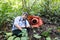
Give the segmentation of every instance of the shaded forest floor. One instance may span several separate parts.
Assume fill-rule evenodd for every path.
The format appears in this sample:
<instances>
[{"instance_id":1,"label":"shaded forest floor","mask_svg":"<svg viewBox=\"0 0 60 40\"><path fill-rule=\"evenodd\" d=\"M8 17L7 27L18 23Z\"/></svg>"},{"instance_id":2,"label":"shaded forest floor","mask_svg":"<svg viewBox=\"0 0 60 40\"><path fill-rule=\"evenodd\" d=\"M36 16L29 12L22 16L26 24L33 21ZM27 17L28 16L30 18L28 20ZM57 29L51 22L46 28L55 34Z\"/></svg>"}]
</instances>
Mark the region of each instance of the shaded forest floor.
<instances>
[{"instance_id":1,"label":"shaded forest floor","mask_svg":"<svg viewBox=\"0 0 60 40\"><path fill-rule=\"evenodd\" d=\"M32 32L32 29L29 33L31 37L30 36L31 40L46 40L47 36L48 37L52 38L50 39L53 40L56 38L59 38L56 40L60 40L60 27L58 22L56 23L53 22L48 20L49 19L47 19L43 17L42 19L44 23L40 28L34 28ZM38 35L42 37L40 38L38 38L38 39L34 37L33 38L33 34L38 34ZM2 40L3 40L4 36L4 33L0 33L0 40L2 37Z\"/></svg>"}]
</instances>

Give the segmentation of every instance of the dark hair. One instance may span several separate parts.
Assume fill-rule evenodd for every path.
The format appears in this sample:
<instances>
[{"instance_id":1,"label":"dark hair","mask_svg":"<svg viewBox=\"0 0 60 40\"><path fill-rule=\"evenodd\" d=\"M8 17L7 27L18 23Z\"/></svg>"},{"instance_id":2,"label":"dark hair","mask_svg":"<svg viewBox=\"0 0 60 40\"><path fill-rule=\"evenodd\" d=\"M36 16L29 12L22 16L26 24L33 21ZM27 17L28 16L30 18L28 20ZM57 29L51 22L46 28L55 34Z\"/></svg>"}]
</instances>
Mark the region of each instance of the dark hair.
<instances>
[{"instance_id":1,"label":"dark hair","mask_svg":"<svg viewBox=\"0 0 60 40\"><path fill-rule=\"evenodd\" d=\"M23 12L22 15L27 15L28 17L28 13L27 12Z\"/></svg>"}]
</instances>

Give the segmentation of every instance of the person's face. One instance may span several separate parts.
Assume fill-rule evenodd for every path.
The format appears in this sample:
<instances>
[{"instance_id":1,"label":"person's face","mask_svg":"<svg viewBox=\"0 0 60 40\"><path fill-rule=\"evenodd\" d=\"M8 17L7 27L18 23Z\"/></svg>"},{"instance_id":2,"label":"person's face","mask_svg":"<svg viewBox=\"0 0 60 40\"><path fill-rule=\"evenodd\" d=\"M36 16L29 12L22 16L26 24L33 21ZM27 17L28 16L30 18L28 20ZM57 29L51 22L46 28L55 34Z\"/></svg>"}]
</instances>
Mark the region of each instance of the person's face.
<instances>
[{"instance_id":1,"label":"person's face","mask_svg":"<svg viewBox=\"0 0 60 40\"><path fill-rule=\"evenodd\" d=\"M27 19L27 15L25 13L23 16L24 19Z\"/></svg>"}]
</instances>

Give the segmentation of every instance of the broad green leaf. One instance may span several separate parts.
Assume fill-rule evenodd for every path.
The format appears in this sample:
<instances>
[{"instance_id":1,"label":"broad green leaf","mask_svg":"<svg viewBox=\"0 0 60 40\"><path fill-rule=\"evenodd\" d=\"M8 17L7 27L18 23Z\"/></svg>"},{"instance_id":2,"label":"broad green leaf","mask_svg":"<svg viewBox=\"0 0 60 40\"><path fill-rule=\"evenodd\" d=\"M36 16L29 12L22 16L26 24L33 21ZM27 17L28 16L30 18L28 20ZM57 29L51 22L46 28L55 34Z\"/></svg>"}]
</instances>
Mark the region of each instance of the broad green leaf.
<instances>
[{"instance_id":1,"label":"broad green leaf","mask_svg":"<svg viewBox=\"0 0 60 40\"><path fill-rule=\"evenodd\" d=\"M17 37L13 40L20 40L22 38Z\"/></svg>"},{"instance_id":2,"label":"broad green leaf","mask_svg":"<svg viewBox=\"0 0 60 40\"><path fill-rule=\"evenodd\" d=\"M8 40L12 40L17 36L12 36L7 39Z\"/></svg>"},{"instance_id":3,"label":"broad green leaf","mask_svg":"<svg viewBox=\"0 0 60 40\"><path fill-rule=\"evenodd\" d=\"M42 37L37 34L34 34L33 36L38 39Z\"/></svg>"},{"instance_id":4,"label":"broad green leaf","mask_svg":"<svg viewBox=\"0 0 60 40\"><path fill-rule=\"evenodd\" d=\"M51 38L49 37L47 37L46 40L51 40Z\"/></svg>"},{"instance_id":5,"label":"broad green leaf","mask_svg":"<svg viewBox=\"0 0 60 40\"><path fill-rule=\"evenodd\" d=\"M13 34L11 33L6 33L7 36L11 36Z\"/></svg>"},{"instance_id":6,"label":"broad green leaf","mask_svg":"<svg viewBox=\"0 0 60 40\"><path fill-rule=\"evenodd\" d=\"M21 40L28 40L28 37L21 37Z\"/></svg>"}]
</instances>

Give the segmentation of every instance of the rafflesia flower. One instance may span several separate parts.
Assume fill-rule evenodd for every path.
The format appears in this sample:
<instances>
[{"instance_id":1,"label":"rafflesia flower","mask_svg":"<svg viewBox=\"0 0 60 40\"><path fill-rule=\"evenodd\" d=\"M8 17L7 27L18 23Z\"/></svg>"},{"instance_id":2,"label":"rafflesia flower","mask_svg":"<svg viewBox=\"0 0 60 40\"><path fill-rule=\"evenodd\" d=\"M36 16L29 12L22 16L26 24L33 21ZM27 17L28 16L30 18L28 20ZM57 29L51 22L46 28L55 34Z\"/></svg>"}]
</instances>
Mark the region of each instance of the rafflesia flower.
<instances>
[{"instance_id":1,"label":"rafflesia flower","mask_svg":"<svg viewBox=\"0 0 60 40\"><path fill-rule=\"evenodd\" d=\"M33 27L37 27L37 28L41 26L43 23L42 19L38 16L34 16L30 15L29 17L28 15L28 20L31 26Z\"/></svg>"}]
</instances>

